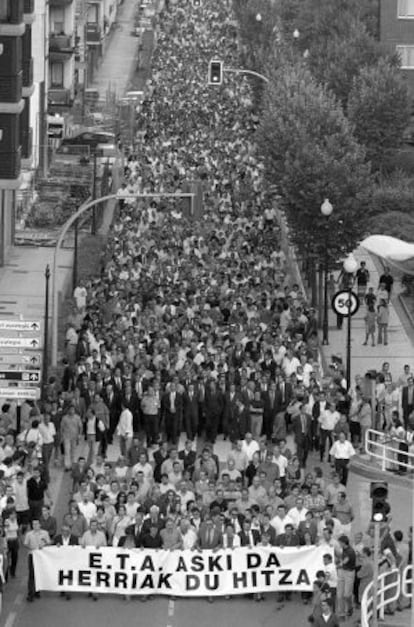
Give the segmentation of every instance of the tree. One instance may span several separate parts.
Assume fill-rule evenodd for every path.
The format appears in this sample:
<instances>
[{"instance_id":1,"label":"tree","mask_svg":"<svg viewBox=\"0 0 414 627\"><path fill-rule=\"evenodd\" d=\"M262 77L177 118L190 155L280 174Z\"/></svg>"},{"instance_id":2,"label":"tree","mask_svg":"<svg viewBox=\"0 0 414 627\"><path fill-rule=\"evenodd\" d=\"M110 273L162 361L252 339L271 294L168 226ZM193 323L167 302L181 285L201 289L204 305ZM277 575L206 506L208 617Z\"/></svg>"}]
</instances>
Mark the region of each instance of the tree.
<instances>
[{"instance_id":1,"label":"tree","mask_svg":"<svg viewBox=\"0 0 414 627\"><path fill-rule=\"evenodd\" d=\"M374 66L362 68L358 76L354 78L353 85L348 100L348 117L355 127L355 136L366 148L367 157L371 162L374 170L380 170L389 163L392 156L402 143L403 133L408 124L410 116L410 103L407 85L396 67L384 59L379 59L378 63Z\"/></svg>"},{"instance_id":2,"label":"tree","mask_svg":"<svg viewBox=\"0 0 414 627\"><path fill-rule=\"evenodd\" d=\"M330 254L338 258L350 251L364 235L367 213L367 200L370 183L370 169L366 162L364 149L358 143L352 133L352 129L335 98L315 81L310 72L303 64L282 67L274 71L265 96L261 123L258 132L258 141L264 157L268 179L277 185L284 200L292 238L301 251L312 249L320 255L328 237ZM321 215L320 206L324 198L329 198L335 209L329 221ZM329 223L329 232L325 229Z\"/></svg>"}]
</instances>

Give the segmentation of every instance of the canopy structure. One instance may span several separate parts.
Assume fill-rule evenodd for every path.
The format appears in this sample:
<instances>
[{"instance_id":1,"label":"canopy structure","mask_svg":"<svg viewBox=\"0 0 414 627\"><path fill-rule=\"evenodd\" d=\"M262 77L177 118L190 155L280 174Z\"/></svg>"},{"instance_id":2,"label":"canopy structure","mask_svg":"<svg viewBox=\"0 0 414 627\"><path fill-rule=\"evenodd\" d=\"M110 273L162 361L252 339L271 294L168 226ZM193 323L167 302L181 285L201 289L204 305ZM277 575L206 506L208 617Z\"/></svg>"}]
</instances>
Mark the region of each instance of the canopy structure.
<instances>
[{"instance_id":1,"label":"canopy structure","mask_svg":"<svg viewBox=\"0 0 414 627\"><path fill-rule=\"evenodd\" d=\"M371 253L376 255L381 258L391 267L393 267L406 274L414 275L414 243L409 243L399 239L390 236L380 235L372 235L363 240L360 245Z\"/></svg>"}]
</instances>

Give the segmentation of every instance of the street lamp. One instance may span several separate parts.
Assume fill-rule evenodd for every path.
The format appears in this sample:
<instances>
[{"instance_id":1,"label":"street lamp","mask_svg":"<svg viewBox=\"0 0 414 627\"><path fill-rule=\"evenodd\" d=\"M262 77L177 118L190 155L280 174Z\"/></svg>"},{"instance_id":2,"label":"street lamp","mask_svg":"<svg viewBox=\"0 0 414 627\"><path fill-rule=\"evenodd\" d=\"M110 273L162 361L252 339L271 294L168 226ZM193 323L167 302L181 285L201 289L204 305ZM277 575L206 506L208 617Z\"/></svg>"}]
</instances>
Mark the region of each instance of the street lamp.
<instances>
[{"instance_id":1,"label":"street lamp","mask_svg":"<svg viewBox=\"0 0 414 627\"><path fill-rule=\"evenodd\" d=\"M323 323L323 337L322 341L323 345L329 345L328 334L328 274L329 268L328 239L328 221L325 226L325 235L324 258L324 300ZM328 198L326 198L323 202L320 209L323 216L329 219L333 211L333 207Z\"/></svg>"},{"instance_id":2,"label":"street lamp","mask_svg":"<svg viewBox=\"0 0 414 627\"><path fill-rule=\"evenodd\" d=\"M352 291L354 275L358 268L358 263L353 255L350 253L343 263L343 268L348 276L348 303L347 339L346 362L346 375L347 389L349 390L351 382L351 316L352 318L351 310L353 294Z\"/></svg>"}]
</instances>

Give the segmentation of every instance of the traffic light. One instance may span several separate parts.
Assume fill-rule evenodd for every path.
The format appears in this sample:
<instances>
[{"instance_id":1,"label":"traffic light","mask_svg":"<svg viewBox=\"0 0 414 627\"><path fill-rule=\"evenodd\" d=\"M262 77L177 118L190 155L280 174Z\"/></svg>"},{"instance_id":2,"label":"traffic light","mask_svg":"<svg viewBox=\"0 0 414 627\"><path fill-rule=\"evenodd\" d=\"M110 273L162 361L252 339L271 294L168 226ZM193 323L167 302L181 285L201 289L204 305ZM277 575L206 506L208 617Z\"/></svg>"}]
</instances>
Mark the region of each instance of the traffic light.
<instances>
[{"instance_id":1,"label":"traffic light","mask_svg":"<svg viewBox=\"0 0 414 627\"><path fill-rule=\"evenodd\" d=\"M390 506L387 501L388 495L388 483L384 482L371 482L370 487L370 496L372 500L372 520L377 521L382 514L382 520L386 522L389 512L390 514Z\"/></svg>"},{"instance_id":2,"label":"traffic light","mask_svg":"<svg viewBox=\"0 0 414 627\"><path fill-rule=\"evenodd\" d=\"M218 60L211 60L209 63L208 84L213 85L221 85L223 78L223 62Z\"/></svg>"}]
</instances>

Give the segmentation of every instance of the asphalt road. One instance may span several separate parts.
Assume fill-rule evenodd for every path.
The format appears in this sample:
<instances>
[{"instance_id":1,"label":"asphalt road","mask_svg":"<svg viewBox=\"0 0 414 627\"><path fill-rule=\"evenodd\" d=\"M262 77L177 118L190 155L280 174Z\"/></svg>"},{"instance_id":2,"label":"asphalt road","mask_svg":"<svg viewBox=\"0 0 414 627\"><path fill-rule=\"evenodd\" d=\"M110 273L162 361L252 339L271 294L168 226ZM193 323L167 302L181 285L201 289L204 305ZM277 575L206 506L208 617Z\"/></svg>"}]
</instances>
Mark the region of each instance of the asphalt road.
<instances>
[{"instance_id":1,"label":"asphalt road","mask_svg":"<svg viewBox=\"0 0 414 627\"><path fill-rule=\"evenodd\" d=\"M70 602L54 594L44 593L40 599L30 604L24 601L11 627L32 627L37 624L46 627L71 627L75 626L100 627L221 627L273 627L278 626L304 627L308 625L307 618L310 612L309 606L303 606L300 599L287 603L283 609L278 610L275 595L269 595L266 601L258 603L248 598L235 598L231 600L217 599L212 605L203 599L178 599L170 602L168 598L155 599L144 603L138 599L126 600L121 597L100 597L97 602L83 595L74 596ZM343 625L354 625L355 621ZM7 623L0 623L8 627Z\"/></svg>"}]
</instances>

